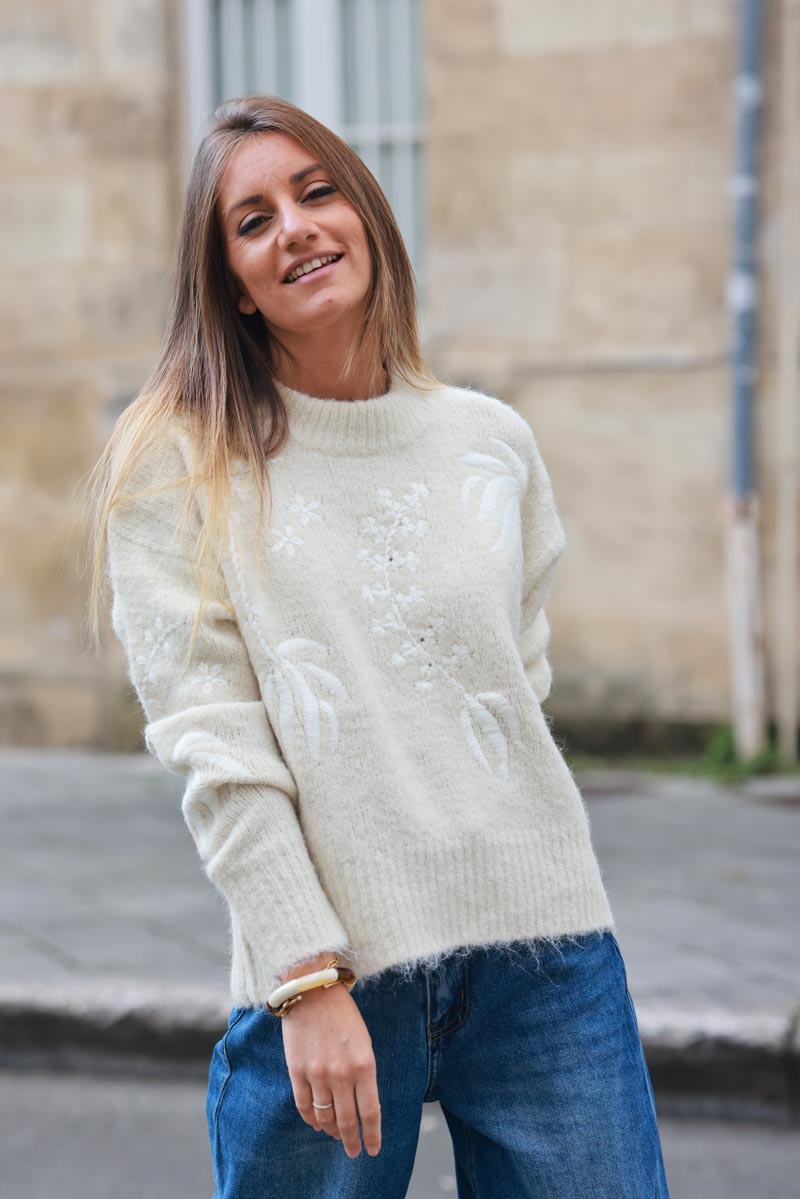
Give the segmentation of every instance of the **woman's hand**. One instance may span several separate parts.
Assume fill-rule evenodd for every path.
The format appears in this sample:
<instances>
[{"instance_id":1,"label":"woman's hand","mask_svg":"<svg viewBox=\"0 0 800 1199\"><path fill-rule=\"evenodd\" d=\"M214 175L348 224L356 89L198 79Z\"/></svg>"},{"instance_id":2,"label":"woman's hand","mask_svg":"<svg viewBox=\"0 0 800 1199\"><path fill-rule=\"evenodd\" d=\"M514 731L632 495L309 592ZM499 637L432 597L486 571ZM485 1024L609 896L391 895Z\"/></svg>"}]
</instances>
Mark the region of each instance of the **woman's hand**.
<instances>
[{"instance_id":1,"label":"woman's hand","mask_svg":"<svg viewBox=\"0 0 800 1199\"><path fill-rule=\"evenodd\" d=\"M377 1154L381 1144L380 1106L377 1088L376 1067L371 1038L357 1004L342 983L328 988L317 988L304 992L302 999L281 1020L284 1050L296 1105L303 1119L317 1131L322 1130L342 1142L349 1157L356 1158L361 1150L358 1121L360 1116L365 1148L370 1157ZM281 981L325 967L330 958L330 953L288 973ZM321 1104L333 1103L333 1107L319 1110L312 1107L312 1101Z\"/></svg>"}]
</instances>

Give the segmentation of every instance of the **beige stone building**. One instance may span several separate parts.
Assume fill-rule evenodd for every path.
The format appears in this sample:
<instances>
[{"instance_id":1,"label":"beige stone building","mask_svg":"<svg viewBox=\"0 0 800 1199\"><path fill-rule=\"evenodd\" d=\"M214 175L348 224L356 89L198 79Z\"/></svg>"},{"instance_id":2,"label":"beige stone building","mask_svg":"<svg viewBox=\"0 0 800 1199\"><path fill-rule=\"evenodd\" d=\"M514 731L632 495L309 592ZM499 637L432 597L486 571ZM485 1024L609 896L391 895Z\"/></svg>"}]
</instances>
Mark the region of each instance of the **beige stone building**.
<instances>
[{"instance_id":1,"label":"beige stone building","mask_svg":"<svg viewBox=\"0 0 800 1199\"><path fill-rule=\"evenodd\" d=\"M80 489L118 414L142 382L160 344L185 166L199 116L220 95L254 86L286 93L349 136L382 181L402 223L420 277L424 336L434 367L451 379L491 391L516 405L533 426L552 476L569 541L549 601L555 683L549 709L564 728L670 722L696 727L730 719L730 677L723 542L730 431L729 319L724 301L731 254L735 6L716 0L596 0L578 5L546 0L105 0L27 0L0 15L0 94L3 173L0 182L3 511L0 742L124 748L138 743L140 719L111 630L102 662L87 647ZM768 649L773 548L776 167L780 149L771 115L777 85L775 20L767 28L764 178L760 265L765 283L760 319L762 371L757 413ZM314 37L334 50L315 58ZM308 57L329 67L308 72Z\"/></svg>"}]
</instances>

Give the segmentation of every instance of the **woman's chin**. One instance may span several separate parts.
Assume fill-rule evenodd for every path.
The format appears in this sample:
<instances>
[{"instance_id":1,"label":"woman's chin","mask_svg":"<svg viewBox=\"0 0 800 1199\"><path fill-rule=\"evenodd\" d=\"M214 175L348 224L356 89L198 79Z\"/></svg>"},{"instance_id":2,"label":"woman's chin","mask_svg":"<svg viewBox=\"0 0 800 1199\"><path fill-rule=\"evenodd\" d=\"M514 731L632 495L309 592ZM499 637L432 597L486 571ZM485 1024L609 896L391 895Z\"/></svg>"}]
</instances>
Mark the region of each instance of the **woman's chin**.
<instances>
[{"instance_id":1,"label":"woman's chin","mask_svg":"<svg viewBox=\"0 0 800 1199\"><path fill-rule=\"evenodd\" d=\"M281 315L285 328L289 317L293 329L297 332L309 331L327 326L341 319L352 319L355 312L364 307L364 297L350 295L330 288L326 293L315 296L302 306L297 306L291 314L285 311Z\"/></svg>"}]
</instances>

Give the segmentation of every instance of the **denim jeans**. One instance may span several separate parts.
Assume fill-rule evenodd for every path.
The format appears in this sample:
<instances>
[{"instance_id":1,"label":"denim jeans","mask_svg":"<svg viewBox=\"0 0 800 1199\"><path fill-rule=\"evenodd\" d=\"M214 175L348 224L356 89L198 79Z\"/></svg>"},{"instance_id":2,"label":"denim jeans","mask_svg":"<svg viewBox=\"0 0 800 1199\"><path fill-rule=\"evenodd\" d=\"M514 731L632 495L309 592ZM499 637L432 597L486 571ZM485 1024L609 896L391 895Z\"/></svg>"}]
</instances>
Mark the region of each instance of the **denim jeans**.
<instances>
[{"instance_id":1,"label":"denim jeans","mask_svg":"<svg viewBox=\"0 0 800 1199\"><path fill-rule=\"evenodd\" d=\"M526 940L457 950L433 968L420 964L409 978L393 969L355 984L351 991L372 1038L381 1111L382 1144L378 1156L347 1157L341 1142L305 1123L296 1109L283 1050L281 1021L260 1008L233 1008L227 1030L212 1052L206 1105L217 1199L399 1199L406 1195L415 1159L423 1103L439 1101L453 1143L458 1199L669 1199L653 1094L621 952L612 930L561 938L558 943Z\"/></svg>"}]
</instances>

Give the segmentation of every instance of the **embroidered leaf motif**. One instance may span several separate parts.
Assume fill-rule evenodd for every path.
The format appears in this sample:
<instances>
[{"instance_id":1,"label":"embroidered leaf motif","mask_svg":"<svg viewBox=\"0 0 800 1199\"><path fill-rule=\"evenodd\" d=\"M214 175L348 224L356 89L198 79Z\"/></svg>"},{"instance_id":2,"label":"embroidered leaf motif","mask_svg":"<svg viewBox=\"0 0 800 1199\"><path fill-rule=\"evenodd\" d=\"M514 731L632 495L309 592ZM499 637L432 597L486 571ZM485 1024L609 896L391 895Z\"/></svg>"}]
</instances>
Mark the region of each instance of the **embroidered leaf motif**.
<instances>
[{"instance_id":1,"label":"embroidered leaf motif","mask_svg":"<svg viewBox=\"0 0 800 1199\"><path fill-rule=\"evenodd\" d=\"M501 727L500 720L504 722L512 741L518 740L520 735L519 717L512 704L501 694L494 692L485 692L475 696L465 695L461 716L461 723L469 748L480 765L489 773L499 773L506 781L509 776L509 759L507 735Z\"/></svg>"},{"instance_id":2,"label":"embroidered leaf motif","mask_svg":"<svg viewBox=\"0 0 800 1199\"><path fill-rule=\"evenodd\" d=\"M298 733L302 733L309 754L316 764L337 750L339 737L339 724L334 708L320 692L346 701L348 694L340 679L320 663L328 656L328 648L318 641L300 637L287 638L274 647L267 641L264 625L265 605L254 600L251 590L250 577L258 584L258 575L255 570L246 578L247 554L240 547L245 543L238 511L233 518L229 542L230 558L237 586L232 595L240 607L254 642L253 658L265 704L276 718L277 731L285 751L292 753ZM270 548L275 552L285 549L287 558L295 556L296 546L304 544L304 539L294 535L293 527L287 525L284 534L271 530L281 541ZM296 494L293 511L299 511L300 522L306 524L320 518L315 510L321 501L308 501Z\"/></svg>"},{"instance_id":3,"label":"embroidered leaf motif","mask_svg":"<svg viewBox=\"0 0 800 1199\"><path fill-rule=\"evenodd\" d=\"M188 732L182 735L175 744L173 754L175 765L182 774L203 766L204 789L211 791L215 783L256 781L251 769L240 759L233 756L228 745L221 739L204 732Z\"/></svg>"},{"instance_id":4,"label":"embroidered leaf motif","mask_svg":"<svg viewBox=\"0 0 800 1199\"><path fill-rule=\"evenodd\" d=\"M301 638L292 638L282 642L276 647L275 658L281 674L275 669L268 678L279 690L279 716L283 733L291 745L298 709L309 752L315 762L320 762L329 753L334 753L338 744L338 721L334 710L328 701L318 695L311 683L321 684L330 694L347 699L346 689L336 676L313 661L313 657L326 657L328 652L321 643Z\"/></svg>"},{"instance_id":5,"label":"embroidered leaf motif","mask_svg":"<svg viewBox=\"0 0 800 1199\"><path fill-rule=\"evenodd\" d=\"M497 538L492 547L493 552L504 554L518 543L521 526L521 500L528 483L528 470L524 462L514 449L502 439L492 437L489 441L497 447L499 456L475 452L464 454L462 460L467 465L479 467L483 473L470 475L462 486L462 501L465 511L469 510L472 493L477 489L480 494L477 516L482 523L495 519L498 509L501 513L500 526Z\"/></svg>"}]
</instances>

